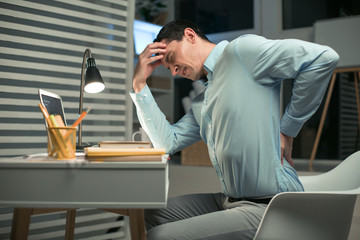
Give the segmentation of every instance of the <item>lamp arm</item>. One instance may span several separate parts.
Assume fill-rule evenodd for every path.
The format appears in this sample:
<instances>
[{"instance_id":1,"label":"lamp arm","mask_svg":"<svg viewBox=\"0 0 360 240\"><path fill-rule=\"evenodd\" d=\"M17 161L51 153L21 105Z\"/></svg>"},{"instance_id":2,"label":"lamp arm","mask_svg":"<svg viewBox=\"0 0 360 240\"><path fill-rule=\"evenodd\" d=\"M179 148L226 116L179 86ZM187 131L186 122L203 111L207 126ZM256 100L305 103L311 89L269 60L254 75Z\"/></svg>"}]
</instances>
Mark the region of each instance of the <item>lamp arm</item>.
<instances>
[{"instance_id":1,"label":"lamp arm","mask_svg":"<svg viewBox=\"0 0 360 240\"><path fill-rule=\"evenodd\" d=\"M92 57L90 49L86 49L84 53L83 58L81 74L80 94L79 109L79 114L81 114L83 110L83 98L85 79L85 71L86 59ZM82 144L82 126L81 122L78 126L79 131L78 132L78 145L81 146Z\"/></svg>"}]
</instances>

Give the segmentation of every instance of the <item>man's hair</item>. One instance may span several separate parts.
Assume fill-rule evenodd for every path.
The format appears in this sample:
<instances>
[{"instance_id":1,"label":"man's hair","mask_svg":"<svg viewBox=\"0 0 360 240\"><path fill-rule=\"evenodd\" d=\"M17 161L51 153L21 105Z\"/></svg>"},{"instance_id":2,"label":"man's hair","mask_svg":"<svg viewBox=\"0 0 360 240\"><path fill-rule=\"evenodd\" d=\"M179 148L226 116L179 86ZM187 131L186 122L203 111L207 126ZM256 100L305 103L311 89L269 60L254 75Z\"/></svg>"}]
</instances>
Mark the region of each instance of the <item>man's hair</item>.
<instances>
[{"instance_id":1,"label":"man's hair","mask_svg":"<svg viewBox=\"0 0 360 240\"><path fill-rule=\"evenodd\" d=\"M197 25L189 21L185 20L175 20L168 23L161 29L156 38L153 42L160 42L163 40L170 42L174 40L179 41L181 41L184 35L184 31L186 28L190 28L201 38L205 40L210 42L210 41L200 29Z\"/></svg>"}]
</instances>

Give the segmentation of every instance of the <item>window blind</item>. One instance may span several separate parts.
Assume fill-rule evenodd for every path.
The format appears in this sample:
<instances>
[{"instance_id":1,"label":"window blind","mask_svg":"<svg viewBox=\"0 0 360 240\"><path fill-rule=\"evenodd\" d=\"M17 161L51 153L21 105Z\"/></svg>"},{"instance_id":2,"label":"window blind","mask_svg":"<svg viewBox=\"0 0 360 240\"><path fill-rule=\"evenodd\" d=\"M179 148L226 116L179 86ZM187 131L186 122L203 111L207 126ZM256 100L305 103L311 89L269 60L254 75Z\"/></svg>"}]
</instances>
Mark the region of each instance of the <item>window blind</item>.
<instances>
[{"instance_id":1,"label":"window blind","mask_svg":"<svg viewBox=\"0 0 360 240\"><path fill-rule=\"evenodd\" d=\"M134 0L116 0L31 0L27 1L13 0L0 0L0 157L15 156L42 152L46 152L47 137L43 117L38 106L39 101L38 90L40 88L61 95L68 124L72 124L78 116L79 96L82 60L85 49L89 47L106 85L104 92L96 94L84 94L84 108L91 107L91 111L83 121L83 142L95 143L104 140L121 140L128 139L131 132L132 104L128 96L129 87L128 71L132 66L133 48L132 25L134 14ZM129 239L128 225L124 218L117 214L109 213L94 209L79 209L77 212L75 234L75 239ZM51 213L33 216L30 225L29 239L64 239L65 213ZM0 239L10 239L12 208L0 208Z\"/></svg>"},{"instance_id":2,"label":"window blind","mask_svg":"<svg viewBox=\"0 0 360 240\"><path fill-rule=\"evenodd\" d=\"M129 103L127 78L132 62L126 60L133 57L132 33L133 7L133 1L117 0L92 0L86 1L74 0L70 1L62 0L31 0L27 1L13 0L0 0L0 153L0 157L14 156L45 152L47 139L43 116L38 106L39 101L38 90L40 88L56 93L62 97L65 112L68 124L72 124L78 116L80 81L83 54L86 48L90 49L105 83L106 87L103 92L95 94L84 93L84 108L91 107L91 112L83 119L82 141L95 144L102 140L125 140L129 136L131 123L127 120L132 110Z\"/></svg>"},{"instance_id":3,"label":"window blind","mask_svg":"<svg viewBox=\"0 0 360 240\"><path fill-rule=\"evenodd\" d=\"M79 240L95 240L108 239L127 240L131 239L128 218L117 214L96 209L78 209L76 212L74 236L74 239ZM59 211L61 212L56 212L34 215L31 218L28 237L29 240L63 240L65 235L66 221L66 211ZM10 239L13 210L8 208L0 208L0 239Z\"/></svg>"},{"instance_id":4,"label":"window blind","mask_svg":"<svg viewBox=\"0 0 360 240\"><path fill-rule=\"evenodd\" d=\"M344 159L350 155L354 152L360 149L358 116L357 112L356 91L360 91L360 89L356 89L355 84L356 79L353 73L341 73L339 81L339 98L338 102L339 106L339 127L338 132L339 136L338 147L338 159Z\"/></svg>"}]
</instances>

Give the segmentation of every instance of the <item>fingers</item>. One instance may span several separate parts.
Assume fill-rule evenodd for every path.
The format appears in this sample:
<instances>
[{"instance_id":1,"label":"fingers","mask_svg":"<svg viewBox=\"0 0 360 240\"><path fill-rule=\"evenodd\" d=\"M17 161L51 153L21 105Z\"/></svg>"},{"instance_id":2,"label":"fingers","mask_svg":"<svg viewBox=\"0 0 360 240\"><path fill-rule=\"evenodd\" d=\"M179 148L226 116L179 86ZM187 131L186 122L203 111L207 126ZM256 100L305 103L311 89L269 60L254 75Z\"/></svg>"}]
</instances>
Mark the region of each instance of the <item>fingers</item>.
<instances>
[{"instance_id":1,"label":"fingers","mask_svg":"<svg viewBox=\"0 0 360 240\"><path fill-rule=\"evenodd\" d=\"M281 142L281 155L280 157L282 166L283 164L283 160L285 153L286 155L285 151L286 147L287 142L286 144L286 139L284 135L281 133L280 132Z\"/></svg>"},{"instance_id":2,"label":"fingers","mask_svg":"<svg viewBox=\"0 0 360 240\"><path fill-rule=\"evenodd\" d=\"M282 160L282 165L283 163L283 159L284 157L286 161L292 166L293 166L293 160L291 154L292 156L291 152L288 152L288 153L284 151L283 157Z\"/></svg>"},{"instance_id":3,"label":"fingers","mask_svg":"<svg viewBox=\"0 0 360 240\"><path fill-rule=\"evenodd\" d=\"M283 158L285 158L288 163L292 166L293 166L292 152L293 138L289 136L287 136L282 133L280 133L281 143L281 164L283 164Z\"/></svg>"},{"instance_id":4,"label":"fingers","mask_svg":"<svg viewBox=\"0 0 360 240\"><path fill-rule=\"evenodd\" d=\"M161 65L162 65L161 59L163 58L163 55L160 55L161 57L155 60L153 60L155 61L150 64L152 64L154 69Z\"/></svg>"},{"instance_id":5,"label":"fingers","mask_svg":"<svg viewBox=\"0 0 360 240\"><path fill-rule=\"evenodd\" d=\"M149 44L140 55L138 61L136 68L136 72L143 72L146 76L144 77L147 77L151 74L154 69L160 65L161 65L161 60L166 52L166 44L158 42L150 44Z\"/></svg>"},{"instance_id":6,"label":"fingers","mask_svg":"<svg viewBox=\"0 0 360 240\"><path fill-rule=\"evenodd\" d=\"M292 157L291 156L288 158L286 158L287 162L292 166L294 165Z\"/></svg>"},{"instance_id":7,"label":"fingers","mask_svg":"<svg viewBox=\"0 0 360 240\"><path fill-rule=\"evenodd\" d=\"M153 43L148 45L140 55L138 59L138 61L134 71L133 82L133 88L135 92L139 92L146 84L146 79L152 74L153 70L162 64L161 60L166 52L166 44L157 42L158 43Z\"/></svg>"},{"instance_id":8,"label":"fingers","mask_svg":"<svg viewBox=\"0 0 360 240\"><path fill-rule=\"evenodd\" d=\"M166 44L158 42L154 42L156 43L149 44L140 55L139 58L143 59L144 60L148 60L148 62L153 62L161 59L166 52Z\"/></svg>"},{"instance_id":9,"label":"fingers","mask_svg":"<svg viewBox=\"0 0 360 240\"><path fill-rule=\"evenodd\" d=\"M285 158L286 161L292 166L293 166L293 160L291 155L291 151L290 153L286 153L284 149L281 149L281 163L283 166L283 159Z\"/></svg>"},{"instance_id":10,"label":"fingers","mask_svg":"<svg viewBox=\"0 0 360 240\"><path fill-rule=\"evenodd\" d=\"M156 62L158 62L160 63L156 65L160 65L162 64L161 61L162 57L163 59L163 55L150 55L148 56L140 56L138 61L138 65L145 67L147 67L147 65L150 65Z\"/></svg>"}]
</instances>

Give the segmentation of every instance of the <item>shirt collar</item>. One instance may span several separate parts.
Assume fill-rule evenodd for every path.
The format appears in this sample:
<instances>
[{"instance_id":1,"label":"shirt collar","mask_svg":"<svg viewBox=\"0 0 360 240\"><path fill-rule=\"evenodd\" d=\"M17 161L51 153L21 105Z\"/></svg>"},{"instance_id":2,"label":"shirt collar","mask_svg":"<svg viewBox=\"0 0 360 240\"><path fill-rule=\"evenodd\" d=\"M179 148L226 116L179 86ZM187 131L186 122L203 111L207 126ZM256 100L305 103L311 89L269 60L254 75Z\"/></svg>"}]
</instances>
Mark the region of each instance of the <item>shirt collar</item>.
<instances>
[{"instance_id":1,"label":"shirt collar","mask_svg":"<svg viewBox=\"0 0 360 240\"><path fill-rule=\"evenodd\" d=\"M204 67L205 69L208 73L207 77L208 81L212 81L212 73L215 66L219 58L222 54L225 48L229 42L227 41L222 41L216 45L210 53L206 60L204 64Z\"/></svg>"}]
</instances>

